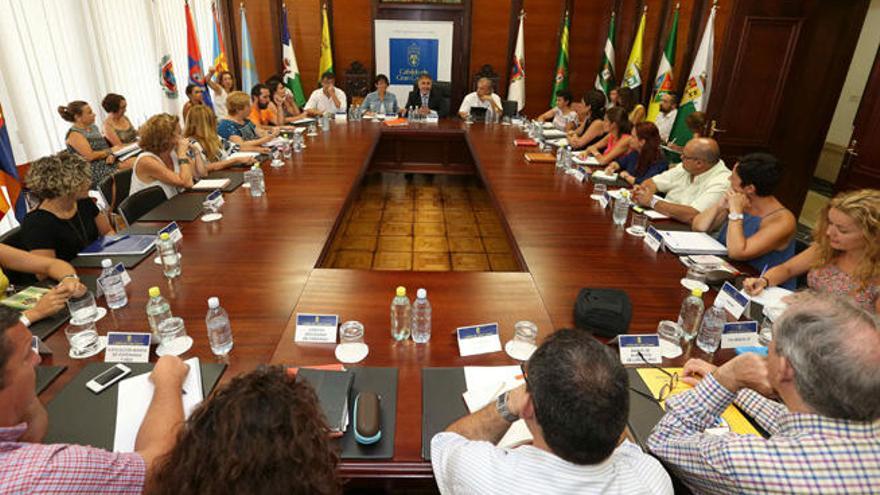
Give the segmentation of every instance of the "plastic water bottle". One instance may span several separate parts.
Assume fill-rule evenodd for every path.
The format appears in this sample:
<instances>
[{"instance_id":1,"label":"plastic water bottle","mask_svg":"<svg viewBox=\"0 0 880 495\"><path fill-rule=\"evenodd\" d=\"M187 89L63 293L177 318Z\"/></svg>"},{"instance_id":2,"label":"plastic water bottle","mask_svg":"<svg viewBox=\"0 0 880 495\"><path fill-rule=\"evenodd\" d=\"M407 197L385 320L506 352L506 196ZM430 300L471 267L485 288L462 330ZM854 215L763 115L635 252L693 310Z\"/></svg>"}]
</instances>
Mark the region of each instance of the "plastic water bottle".
<instances>
[{"instance_id":1,"label":"plastic water bottle","mask_svg":"<svg viewBox=\"0 0 880 495\"><path fill-rule=\"evenodd\" d=\"M412 314L412 310L410 301L406 294L406 288L401 286L396 288L396 295L393 300L391 306L391 336L397 341L403 341L409 338L411 334Z\"/></svg>"},{"instance_id":2,"label":"plastic water bottle","mask_svg":"<svg viewBox=\"0 0 880 495\"><path fill-rule=\"evenodd\" d=\"M169 233L161 233L158 243L158 248L163 267L164 274L167 278L172 279L180 276L182 271L180 262L180 258L174 242L170 238Z\"/></svg>"},{"instance_id":3,"label":"plastic water bottle","mask_svg":"<svg viewBox=\"0 0 880 495\"><path fill-rule=\"evenodd\" d=\"M485 116L485 122L488 123L494 123L495 121L495 113L494 109L491 104L490 105L487 109Z\"/></svg>"},{"instance_id":4,"label":"plastic water bottle","mask_svg":"<svg viewBox=\"0 0 880 495\"><path fill-rule=\"evenodd\" d=\"M677 323L682 328L685 339L689 342L695 338L699 329L704 310L704 305L702 299L702 290L695 288L683 301Z\"/></svg>"},{"instance_id":5,"label":"plastic water bottle","mask_svg":"<svg viewBox=\"0 0 880 495\"><path fill-rule=\"evenodd\" d=\"M563 168L567 170L572 167L572 158L573 154L571 146L567 145L564 150L564 164Z\"/></svg>"},{"instance_id":6,"label":"plastic water bottle","mask_svg":"<svg viewBox=\"0 0 880 495\"><path fill-rule=\"evenodd\" d=\"M210 297L208 300L209 309L206 316L206 323L209 341L213 353L218 356L224 356L228 354L233 346L233 337L230 323L227 312L220 306L218 297Z\"/></svg>"},{"instance_id":7,"label":"plastic water bottle","mask_svg":"<svg viewBox=\"0 0 880 495\"><path fill-rule=\"evenodd\" d=\"M386 109L384 103L384 101L381 101L378 110L378 115L384 118L384 117L386 113Z\"/></svg>"},{"instance_id":8,"label":"plastic water bottle","mask_svg":"<svg viewBox=\"0 0 880 495\"><path fill-rule=\"evenodd\" d=\"M170 309L170 305L166 299L161 296L159 287L151 287L148 292L150 298L146 306L146 311L149 325L153 335L152 340L156 343L160 343L160 337L158 330L160 323L173 316Z\"/></svg>"},{"instance_id":9,"label":"plastic water bottle","mask_svg":"<svg viewBox=\"0 0 880 495\"><path fill-rule=\"evenodd\" d=\"M101 287L107 302L107 306L111 309L117 309L126 306L128 301L125 286L120 275L114 271L111 259L107 258L102 260L101 264L103 269L100 279Z\"/></svg>"},{"instance_id":10,"label":"plastic water bottle","mask_svg":"<svg viewBox=\"0 0 880 495\"><path fill-rule=\"evenodd\" d=\"M564 167L565 155L564 157L565 151L563 147L557 147L556 152L556 169L560 169Z\"/></svg>"},{"instance_id":11,"label":"plastic water bottle","mask_svg":"<svg viewBox=\"0 0 880 495\"><path fill-rule=\"evenodd\" d=\"M246 172L245 180L251 185L250 190L250 195L253 197L261 197L265 191L265 186L264 175L259 163L255 163L250 170Z\"/></svg>"},{"instance_id":12,"label":"plastic water bottle","mask_svg":"<svg viewBox=\"0 0 880 495\"><path fill-rule=\"evenodd\" d=\"M427 343L430 339L431 335L431 317L432 311L430 303L427 298L427 291L423 288L417 289L417 297L412 306L412 337L413 341L419 344Z\"/></svg>"},{"instance_id":13,"label":"plastic water bottle","mask_svg":"<svg viewBox=\"0 0 880 495\"><path fill-rule=\"evenodd\" d=\"M706 311L703 318L701 329L696 341L698 347L703 351L709 354L713 354L719 346L724 325L726 322L726 312L721 303L720 299L716 298L713 306Z\"/></svg>"}]
</instances>

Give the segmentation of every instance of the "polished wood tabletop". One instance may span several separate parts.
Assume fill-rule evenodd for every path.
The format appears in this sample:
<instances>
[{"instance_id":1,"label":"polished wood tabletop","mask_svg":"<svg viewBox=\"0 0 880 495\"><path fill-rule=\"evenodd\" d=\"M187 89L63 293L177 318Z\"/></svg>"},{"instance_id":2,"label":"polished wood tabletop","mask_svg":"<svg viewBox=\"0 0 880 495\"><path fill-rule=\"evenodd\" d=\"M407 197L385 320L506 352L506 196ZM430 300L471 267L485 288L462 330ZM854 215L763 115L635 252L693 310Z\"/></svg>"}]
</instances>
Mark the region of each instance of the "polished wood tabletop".
<instances>
[{"instance_id":1,"label":"polished wood tabletop","mask_svg":"<svg viewBox=\"0 0 880 495\"><path fill-rule=\"evenodd\" d=\"M341 321L356 320L363 322L369 354L360 365L399 367L399 379L395 455L389 462L344 461L340 471L347 477L431 477L429 464L421 460L421 367L433 366L501 365L516 363L503 352L465 358L459 357L454 331L457 326L499 322L504 343L512 336L515 321L530 320L539 326L539 341L555 329L573 326L573 306L578 291L585 286L626 289L634 305L630 333L654 333L659 320L676 318L684 291L679 282L687 271L673 254L652 252L641 241L613 225L610 212L588 197L593 186L556 171L554 164L527 164L522 155L531 149L514 147L513 139L522 135L520 128L499 124L467 124L452 120L393 129L374 122L332 123L330 130L306 139L306 149L277 169L264 164L267 193L254 199L244 187L226 195L220 222L182 222L182 278L169 283L151 257L132 269L128 306L112 312L97 324L100 331L149 331L145 311L148 287L159 286L176 316L182 316L195 346L184 356L213 361L204 323L208 297L217 295L230 316L235 342L223 381L264 363L307 365L334 363L333 345L298 345L293 342L294 314L300 312L339 314ZM393 140L446 138L469 149L475 169L490 194L525 270L520 272L388 272L318 268L325 246L352 200L382 137ZM412 297L416 288L426 287L433 309L433 332L430 344L396 343L390 336L390 303L398 284L407 287ZM69 367L41 397L47 403L87 362L103 360L103 354L89 360L68 359L68 345L62 329L46 340L55 353L43 363ZM396 159L401 170L443 172L443 162L433 165Z\"/></svg>"}]
</instances>

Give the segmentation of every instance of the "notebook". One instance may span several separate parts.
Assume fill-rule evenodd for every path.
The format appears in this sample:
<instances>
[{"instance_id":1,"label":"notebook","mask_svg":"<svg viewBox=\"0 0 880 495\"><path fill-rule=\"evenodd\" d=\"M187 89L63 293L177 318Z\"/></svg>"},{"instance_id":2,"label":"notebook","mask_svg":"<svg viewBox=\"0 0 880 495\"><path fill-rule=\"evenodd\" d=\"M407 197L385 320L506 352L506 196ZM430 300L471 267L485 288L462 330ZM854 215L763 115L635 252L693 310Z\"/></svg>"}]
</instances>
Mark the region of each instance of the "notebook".
<instances>
[{"instance_id":1,"label":"notebook","mask_svg":"<svg viewBox=\"0 0 880 495\"><path fill-rule=\"evenodd\" d=\"M587 154L573 154L572 161L578 164L583 165L598 166L600 165L598 161L595 157L591 156L584 156Z\"/></svg>"},{"instance_id":2,"label":"notebook","mask_svg":"<svg viewBox=\"0 0 880 495\"><path fill-rule=\"evenodd\" d=\"M203 179L199 181L193 185L192 189L197 190L207 190L212 191L216 189L221 189L226 187L230 183L230 179L226 178L220 179Z\"/></svg>"},{"instance_id":3,"label":"notebook","mask_svg":"<svg viewBox=\"0 0 880 495\"><path fill-rule=\"evenodd\" d=\"M23 311L34 308L42 296L49 292L49 289L41 287L31 286L15 294L0 301L0 304Z\"/></svg>"},{"instance_id":4,"label":"notebook","mask_svg":"<svg viewBox=\"0 0 880 495\"><path fill-rule=\"evenodd\" d=\"M549 153L525 153L524 156L527 162L532 163L556 163L556 158L553 154Z\"/></svg>"},{"instance_id":5,"label":"notebook","mask_svg":"<svg viewBox=\"0 0 880 495\"><path fill-rule=\"evenodd\" d=\"M566 133L563 131L555 129L548 130L544 130L542 135L544 139L553 139L562 138L566 137Z\"/></svg>"},{"instance_id":6,"label":"notebook","mask_svg":"<svg viewBox=\"0 0 880 495\"><path fill-rule=\"evenodd\" d=\"M141 255L150 251L154 246L157 237L150 235L132 235L125 234L114 236L105 236L101 237L85 248L78 256L112 256L135 255Z\"/></svg>"},{"instance_id":7,"label":"notebook","mask_svg":"<svg viewBox=\"0 0 880 495\"><path fill-rule=\"evenodd\" d=\"M703 254L726 255L727 251L726 247L708 234L701 232L660 231L665 244L669 250L676 254Z\"/></svg>"},{"instance_id":8,"label":"notebook","mask_svg":"<svg viewBox=\"0 0 880 495\"><path fill-rule=\"evenodd\" d=\"M538 145L537 141L533 139L529 138L517 138L519 139L514 139L514 145L516 146L533 147Z\"/></svg>"},{"instance_id":9,"label":"notebook","mask_svg":"<svg viewBox=\"0 0 880 495\"><path fill-rule=\"evenodd\" d=\"M142 151L138 143L134 142L112 152L117 159L123 160L131 156L138 154Z\"/></svg>"},{"instance_id":10,"label":"notebook","mask_svg":"<svg viewBox=\"0 0 880 495\"><path fill-rule=\"evenodd\" d=\"M608 174L604 172L605 171L600 169L595 171L592 175L593 178L612 182L618 180L618 174L614 173Z\"/></svg>"},{"instance_id":11,"label":"notebook","mask_svg":"<svg viewBox=\"0 0 880 495\"><path fill-rule=\"evenodd\" d=\"M409 124L408 123L407 119L400 117L401 118L396 118L392 120L385 120L383 121L383 125L391 127L401 126L405 126Z\"/></svg>"},{"instance_id":12,"label":"notebook","mask_svg":"<svg viewBox=\"0 0 880 495\"><path fill-rule=\"evenodd\" d=\"M237 151L228 156L230 159L243 157L248 158L255 158L257 157L262 153L250 151Z\"/></svg>"},{"instance_id":13,"label":"notebook","mask_svg":"<svg viewBox=\"0 0 880 495\"><path fill-rule=\"evenodd\" d=\"M349 422L348 411L348 399L354 376L351 371L336 371L305 368L300 368L297 373L297 377L304 379L311 384L317 395L329 427L333 432L344 432L347 428Z\"/></svg>"}]
</instances>

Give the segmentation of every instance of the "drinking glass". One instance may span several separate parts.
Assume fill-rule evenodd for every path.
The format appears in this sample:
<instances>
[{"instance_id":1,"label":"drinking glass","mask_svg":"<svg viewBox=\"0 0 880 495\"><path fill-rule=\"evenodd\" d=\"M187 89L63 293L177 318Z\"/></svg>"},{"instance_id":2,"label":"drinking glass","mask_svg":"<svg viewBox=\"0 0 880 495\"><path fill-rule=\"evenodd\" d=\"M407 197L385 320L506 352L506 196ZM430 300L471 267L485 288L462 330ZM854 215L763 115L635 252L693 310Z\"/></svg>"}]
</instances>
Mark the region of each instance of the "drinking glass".
<instances>
[{"instance_id":1,"label":"drinking glass","mask_svg":"<svg viewBox=\"0 0 880 495\"><path fill-rule=\"evenodd\" d=\"M517 321L514 326L515 331L514 336L514 341L527 345L536 346L536 339L538 331L537 325L532 321Z\"/></svg>"},{"instance_id":2,"label":"drinking glass","mask_svg":"<svg viewBox=\"0 0 880 495\"><path fill-rule=\"evenodd\" d=\"M358 321L345 321L340 328L340 344L348 344L363 343L364 339L364 327L362 323Z\"/></svg>"},{"instance_id":3,"label":"drinking glass","mask_svg":"<svg viewBox=\"0 0 880 495\"><path fill-rule=\"evenodd\" d=\"M98 313L94 295L91 291L86 291L86 293L79 297L72 297L67 300L67 305L72 321L78 324L83 324L93 322L97 319Z\"/></svg>"},{"instance_id":4,"label":"drinking glass","mask_svg":"<svg viewBox=\"0 0 880 495\"><path fill-rule=\"evenodd\" d=\"M647 220L648 218L645 214L634 211L631 218L630 229L630 234L637 236L642 236L645 234L647 226Z\"/></svg>"},{"instance_id":5,"label":"drinking glass","mask_svg":"<svg viewBox=\"0 0 880 495\"><path fill-rule=\"evenodd\" d=\"M762 321L758 334L758 342L760 346L768 347L773 337L773 323L770 318L765 316Z\"/></svg>"},{"instance_id":6,"label":"drinking glass","mask_svg":"<svg viewBox=\"0 0 880 495\"><path fill-rule=\"evenodd\" d=\"M695 264L688 269L686 276L687 279L692 280L703 283L706 283L707 278L708 274L708 267L697 264Z\"/></svg>"},{"instance_id":7,"label":"drinking glass","mask_svg":"<svg viewBox=\"0 0 880 495\"><path fill-rule=\"evenodd\" d=\"M99 343L99 339L97 329L94 321L89 321L80 325L76 324L70 324L65 329L65 333L71 349L72 356L82 356L91 354L98 349Z\"/></svg>"},{"instance_id":8,"label":"drinking glass","mask_svg":"<svg viewBox=\"0 0 880 495\"><path fill-rule=\"evenodd\" d=\"M625 198L622 197L614 200L613 213L613 221L615 225L619 227L623 227L626 223L627 218L629 210L629 201Z\"/></svg>"},{"instance_id":9,"label":"drinking glass","mask_svg":"<svg viewBox=\"0 0 880 495\"><path fill-rule=\"evenodd\" d=\"M174 340L187 335L183 319L179 317L170 317L161 322L158 327L158 331L161 343L164 346L169 346Z\"/></svg>"},{"instance_id":10,"label":"drinking glass","mask_svg":"<svg viewBox=\"0 0 880 495\"><path fill-rule=\"evenodd\" d=\"M602 198L607 190L607 185L604 183L598 182L593 184L593 191L590 197L595 200L598 200Z\"/></svg>"},{"instance_id":11,"label":"drinking glass","mask_svg":"<svg viewBox=\"0 0 880 495\"><path fill-rule=\"evenodd\" d=\"M661 355L665 358L675 358L682 354L683 350L681 341L683 335L683 331L677 323L669 320L664 320L659 322L657 332L660 339Z\"/></svg>"}]
</instances>

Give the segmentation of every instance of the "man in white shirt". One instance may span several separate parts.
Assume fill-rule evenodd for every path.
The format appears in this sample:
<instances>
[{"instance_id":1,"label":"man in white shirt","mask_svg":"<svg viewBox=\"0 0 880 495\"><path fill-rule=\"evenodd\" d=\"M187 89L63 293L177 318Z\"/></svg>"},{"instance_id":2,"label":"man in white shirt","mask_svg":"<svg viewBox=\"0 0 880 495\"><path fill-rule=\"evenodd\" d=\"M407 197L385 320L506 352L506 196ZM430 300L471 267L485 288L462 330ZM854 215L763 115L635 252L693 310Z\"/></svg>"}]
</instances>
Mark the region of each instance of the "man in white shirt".
<instances>
[{"instance_id":1,"label":"man in white shirt","mask_svg":"<svg viewBox=\"0 0 880 495\"><path fill-rule=\"evenodd\" d=\"M345 93L340 89L335 87L335 75L331 72L327 72L322 75L321 82L322 87L313 91L310 96L304 108L304 109L309 116L319 116L328 113L344 112L347 107L347 101Z\"/></svg>"},{"instance_id":2,"label":"man in white shirt","mask_svg":"<svg viewBox=\"0 0 880 495\"><path fill-rule=\"evenodd\" d=\"M645 181L640 185L636 185L633 191L633 197L638 204L649 207L678 221L690 224L694 217L702 211L718 202L729 187L729 178L731 172L720 158L720 150L716 141L711 138L696 138L686 143L681 156L682 164ZM664 200L654 196L655 192L667 193Z\"/></svg>"},{"instance_id":3,"label":"man in white shirt","mask_svg":"<svg viewBox=\"0 0 880 495\"><path fill-rule=\"evenodd\" d=\"M629 406L628 376L619 359L610 349L583 331L566 329L555 332L538 348L523 369L526 384L499 396L495 403L458 420L433 438L431 444L432 467L441 494L497 493L507 495L518 493L541 494L631 494L636 493L673 494L671 480L659 462L623 437ZM495 446L512 424L522 417L534 440L531 444L508 449Z\"/></svg>"},{"instance_id":4,"label":"man in white shirt","mask_svg":"<svg viewBox=\"0 0 880 495\"><path fill-rule=\"evenodd\" d=\"M459 108L459 116L463 119L469 115L472 107L487 108L492 108L496 115L500 115L503 113L501 100L499 96L493 92L491 80L485 77L479 79L477 85L477 90L465 96Z\"/></svg>"},{"instance_id":5,"label":"man in white shirt","mask_svg":"<svg viewBox=\"0 0 880 495\"><path fill-rule=\"evenodd\" d=\"M677 97L671 93L663 93L659 105L659 112L655 118L655 123L658 129L662 143L668 142L669 137L677 115Z\"/></svg>"}]
</instances>

